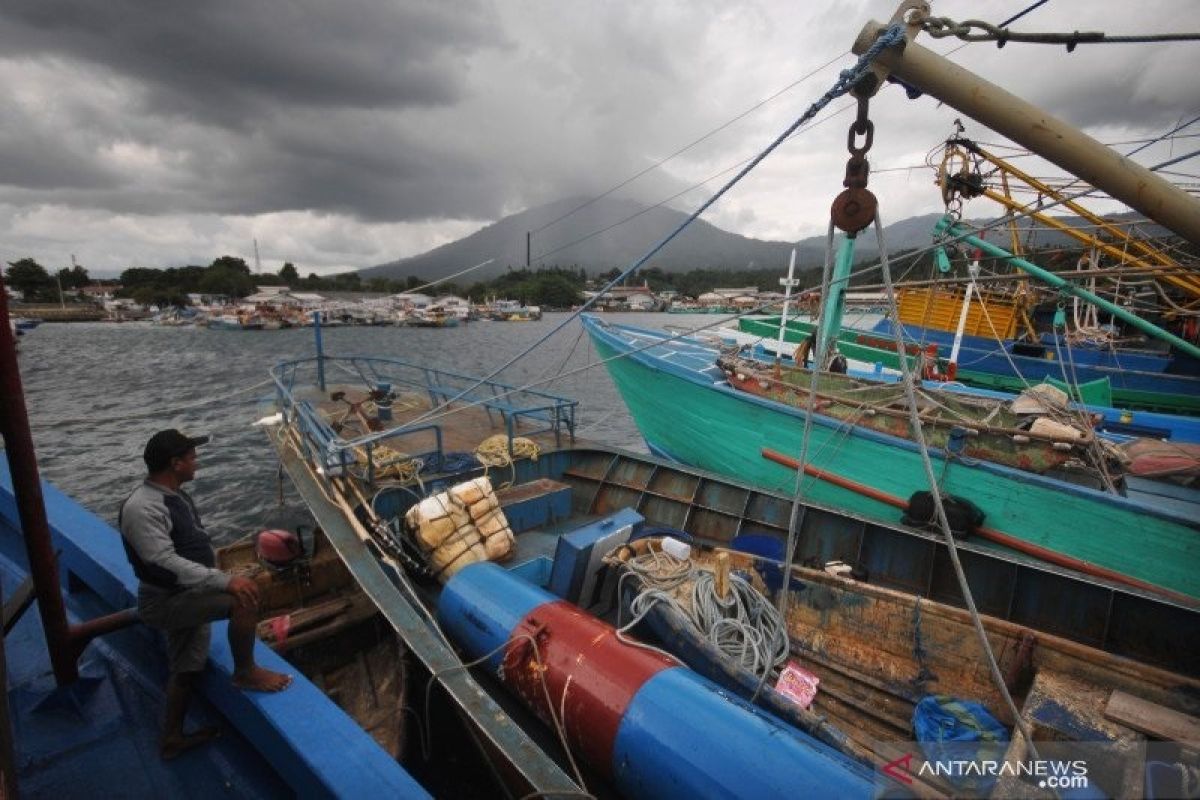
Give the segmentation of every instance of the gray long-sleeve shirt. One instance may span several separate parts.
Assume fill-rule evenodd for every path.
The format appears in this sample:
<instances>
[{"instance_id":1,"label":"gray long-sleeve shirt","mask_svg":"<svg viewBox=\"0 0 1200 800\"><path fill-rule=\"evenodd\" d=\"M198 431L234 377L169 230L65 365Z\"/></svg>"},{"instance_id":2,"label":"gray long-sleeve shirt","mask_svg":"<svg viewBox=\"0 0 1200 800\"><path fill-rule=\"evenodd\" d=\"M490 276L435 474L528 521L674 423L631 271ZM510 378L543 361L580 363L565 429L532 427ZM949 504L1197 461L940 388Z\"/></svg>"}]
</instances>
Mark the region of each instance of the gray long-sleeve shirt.
<instances>
[{"instance_id":1,"label":"gray long-sleeve shirt","mask_svg":"<svg viewBox=\"0 0 1200 800\"><path fill-rule=\"evenodd\" d=\"M219 591L225 589L230 579L229 575L215 568L215 554L191 497L182 491L176 492L146 479L123 503L119 516L120 530L134 569L141 582L140 591L174 591L190 588L208 588Z\"/></svg>"}]
</instances>

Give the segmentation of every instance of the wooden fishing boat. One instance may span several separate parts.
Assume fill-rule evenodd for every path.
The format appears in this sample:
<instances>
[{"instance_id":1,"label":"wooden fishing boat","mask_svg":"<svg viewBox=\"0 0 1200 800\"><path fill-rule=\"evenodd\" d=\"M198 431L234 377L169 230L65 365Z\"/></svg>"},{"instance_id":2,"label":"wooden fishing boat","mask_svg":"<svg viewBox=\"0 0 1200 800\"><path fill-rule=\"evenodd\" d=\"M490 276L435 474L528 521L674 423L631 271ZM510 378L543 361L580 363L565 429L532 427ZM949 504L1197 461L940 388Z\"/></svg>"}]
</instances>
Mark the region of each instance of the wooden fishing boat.
<instances>
[{"instance_id":1,"label":"wooden fishing boat","mask_svg":"<svg viewBox=\"0 0 1200 800\"><path fill-rule=\"evenodd\" d=\"M301 555L279 567L258 558L253 537L221 548L216 555L220 569L251 579L259 586L261 620L257 637L296 668L372 736L379 746L397 761L404 756L408 718L402 712L407 702L407 668L404 644L384 622L378 610L357 584L321 531L317 529Z\"/></svg>"},{"instance_id":2,"label":"wooden fishing boat","mask_svg":"<svg viewBox=\"0 0 1200 800\"><path fill-rule=\"evenodd\" d=\"M340 556L432 682L440 683L502 780L513 791L578 792L568 786L602 785L628 796L658 796L672 784L710 793L736 786L745 765L754 764L761 796L782 796L798 782L840 787L851 795L870 790L871 773L809 737L722 695L671 658L646 656L640 649L618 641L610 625L564 601L591 605L590 586L597 586L579 546L592 535L630 534L636 513L574 514L571 487L565 482L524 472L548 461L511 460L534 440L504 438L494 455L508 454L507 465L493 470L494 480L511 479L515 484L492 495L486 518L498 513L513 549L501 568L487 558L478 543L443 558L443 548L425 549L425 527L412 528L410 511L453 504L437 487L469 487L486 469L450 450L483 432L489 436L507 426L488 414L524 420L523 429L549 446L564 434L572 403L534 392L544 420L558 420L536 432L528 420L537 418L516 396L499 397L489 385L481 391L493 407L467 407L453 425L442 421L454 376L382 359L357 359L356 365L400 392L383 419L342 414L343 404L358 397L350 387L325 387L333 393L316 393L296 383L289 364L276 368L284 420L272 433L284 466ZM681 704L720 721L728 736L684 734L695 721L646 711L660 703ZM397 468L400 446L416 448L433 469L418 481L416 472ZM536 655L505 641L521 636L514 626L538 618ZM436 399L439 422L421 423L431 404L419 401L406 375L425 381L422 400ZM483 517L471 516L458 533L473 536L486 530ZM543 658L555 667L530 684L523 677ZM714 754L732 749L742 755L713 770ZM503 684L533 707L525 711L503 692ZM473 673L466 662L488 661ZM550 594L565 579L568 591ZM590 765L576 770L574 755ZM570 689L573 702L559 702ZM455 534L445 547L464 539ZM544 691L554 702L541 703Z\"/></svg>"},{"instance_id":3,"label":"wooden fishing boat","mask_svg":"<svg viewBox=\"0 0 1200 800\"><path fill-rule=\"evenodd\" d=\"M804 410L733 389L716 363L716 349L631 326L606 324L591 316L584 323L650 449L661 456L744 480L771 490L794 491L797 482L794 470L764 458L764 449L799 454L805 429ZM1200 597L1200 574L1195 570L1198 522L1195 516L1000 464L959 458L952 450L935 449L930 452L944 493L968 500L984 514L983 524L1009 547L1036 547L1045 559L1062 557L1079 569L1092 569L1113 578L1194 598ZM806 478L800 488L805 497L877 519L896 521L915 493L928 490L921 454L915 443L820 413L813 414Z\"/></svg>"},{"instance_id":4,"label":"wooden fishing boat","mask_svg":"<svg viewBox=\"0 0 1200 800\"><path fill-rule=\"evenodd\" d=\"M609 545L660 526L683 530L701 544L724 547L757 537L775 542L782 552L792 512L792 496L662 460L572 441L575 401L388 359L323 357L279 364L272 372L278 388L270 437L286 471L338 555L411 654L416 684L440 683L454 718L459 718L512 792L583 785L633 793L626 774L595 754L609 752L582 732L611 728L570 715L595 707L562 702L577 689L596 700L591 688L620 674L621 698L605 697L605 707L627 713L647 674L676 669L672 662L632 655L610 627L592 627L618 609L615 578L599 559ZM1062 637L1133 661L1194 675L1200 671L1194 652L1175 646L1181 631L1199 631L1197 607L1159 594L1051 566L969 539L959 545L978 605L1011 626ZM838 510L806 498L798 519L796 560L822 564L839 559L851 564L875 586L915 591L927 598L952 605L962 603L940 536ZM449 566L426 549L410 524L410 512L438 494L486 475L495 483L496 502L513 534L513 551L500 565L488 560L464 566L444 583L433 576ZM859 787L864 754L849 735L789 720L784 737L789 758L805 764L810 755L837 752L841 767L825 779ZM694 737L660 730L640 742L637 754L656 752L703 776L709 791L726 779L699 768L697 753L679 752L672 742L694 742ZM586 642L601 641L621 668L607 678L598 678ZM338 373L364 376L363 384L311 384L317 364L342 365ZM507 680L537 663L551 665L547 685ZM742 752L757 734L726 735L720 746ZM514 643L531 630L537 633L540 658ZM525 709L504 691L507 684L534 707ZM574 771L567 751L592 763ZM705 728L687 715L677 715L686 727ZM555 733L558 724L566 731L566 750ZM481 454L488 468L467 457L471 451ZM499 434L499 447L479 447ZM659 709L649 719L672 717Z\"/></svg>"},{"instance_id":5,"label":"wooden fishing boat","mask_svg":"<svg viewBox=\"0 0 1200 800\"><path fill-rule=\"evenodd\" d=\"M787 584L786 646L770 666L756 671L741 662L742 649L753 644L749 636L727 636L724 649L713 643L718 633L697 627L693 606L701 596L717 597L722 578L742 584L737 605L749 594L771 603L784 585L779 561L735 550L694 548L683 563L663 556L659 539L644 539L613 554L610 561L624 569L637 560L660 565L660 571L632 570L623 599L627 609L641 593L666 593L672 600L649 603L639 627L655 642L728 689L881 769L907 755L918 758L903 769L915 794L958 796L965 787L920 768L921 751L914 752L913 712L920 701L933 695L978 701L1011 732L1015 721L986 669L969 613L915 594L874 586L824 570L795 567ZM1156 767L1184 775L1200 766L1200 756L1176 744L1200 727L1200 683L1195 672L1170 672L988 616L982 622L1010 694L1045 758L1072 752L1091 761L1091 788L1110 796L1147 796L1147 761L1167 761ZM819 682L801 697L775 690L786 664ZM998 761L1014 763L1026 757L1025 743L1015 735L997 750ZM1014 777L997 791L1004 796L1021 787ZM728 588L729 603L724 620L735 619L733 589ZM667 583L659 578L679 575L681 566L687 577ZM1160 797L1173 794L1160 785Z\"/></svg>"}]
</instances>

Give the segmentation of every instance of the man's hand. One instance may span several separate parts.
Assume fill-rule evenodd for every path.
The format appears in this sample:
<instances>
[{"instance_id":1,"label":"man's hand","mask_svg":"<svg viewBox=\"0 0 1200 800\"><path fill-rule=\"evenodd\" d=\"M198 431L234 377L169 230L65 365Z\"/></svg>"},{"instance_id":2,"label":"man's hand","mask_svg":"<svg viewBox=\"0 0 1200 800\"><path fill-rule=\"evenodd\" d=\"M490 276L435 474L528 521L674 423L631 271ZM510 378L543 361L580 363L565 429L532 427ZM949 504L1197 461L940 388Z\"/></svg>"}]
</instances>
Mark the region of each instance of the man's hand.
<instances>
[{"instance_id":1,"label":"man's hand","mask_svg":"<svg viewBox=\"0 0 1200 800\"><path fill-rule=\"evenodd\" d=\"M259 600L259 592L257 584L248 578L240 576L233 576L229 581L225 591L234 595L240 605L249 608L257 609Z\"/></svg>"}]
</instances>

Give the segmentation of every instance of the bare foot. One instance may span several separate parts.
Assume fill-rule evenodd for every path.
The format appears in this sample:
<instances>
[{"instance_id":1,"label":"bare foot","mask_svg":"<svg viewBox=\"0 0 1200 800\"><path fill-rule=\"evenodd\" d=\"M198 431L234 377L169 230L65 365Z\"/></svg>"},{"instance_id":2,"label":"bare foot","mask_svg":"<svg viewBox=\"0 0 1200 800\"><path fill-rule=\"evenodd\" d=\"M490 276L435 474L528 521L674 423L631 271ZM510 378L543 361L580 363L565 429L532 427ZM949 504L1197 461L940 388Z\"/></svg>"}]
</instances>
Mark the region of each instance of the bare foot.
<instances>
[{"instance_id":1,"label":"bare foot","mask_svg":"<svg viewBox=\"0 0 1200 800\"><path fill-rule=\"evenodd\" d=\"M164 738L161 743L160 753L162 760L172 760L188 750L207 743L219 737L221 731L214 727L203 727L191 733L183 734L177 737Z\"/></svg>"},{"instance_id":2,"label":"bare foot","mask_svg":"<svg viewBox=\"0 0 1200 800\"><path fill-rule=\"evenodd\" d=\"M255 666L243 674L235 673L232 681L234 686L243 690L261 692L278 692L287 688L292 683L292 676L268 670L259 666Z\"/></svg>"}]
</instances>

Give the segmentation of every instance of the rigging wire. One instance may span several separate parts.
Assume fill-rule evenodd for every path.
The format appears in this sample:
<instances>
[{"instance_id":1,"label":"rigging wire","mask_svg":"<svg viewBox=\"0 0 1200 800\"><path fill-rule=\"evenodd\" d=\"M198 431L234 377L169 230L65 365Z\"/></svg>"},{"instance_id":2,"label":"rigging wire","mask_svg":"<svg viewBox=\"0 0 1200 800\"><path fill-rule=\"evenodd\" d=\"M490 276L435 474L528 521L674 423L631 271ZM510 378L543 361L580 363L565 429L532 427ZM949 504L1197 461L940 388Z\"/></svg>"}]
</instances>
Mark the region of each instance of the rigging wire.
<instances>
[{"instance_id":1,"label":"rigging wire","mask_svg":"<svg viewBox=\"0 0 1200 800\"><path fill-rule=\"evenodd\" d=\"M999 23L999 27L1004 28L1035 10L1049 1L1050 0L1038 0L1018 13Z\"/></svg>"},{"instance_id":2,"label":"rigging wire","mask_svg":"<svg viewBox=\"0 0 1200 800\"><path fill-rule=\"evenodd\" d=\"M602 365L670 343L685 340L697 333L726 324L729 320L763 312L773 305L773 301L767 301L756 306L726 317L721 317L709 323L656 340L639 347L632 347L628 353L618 353L595 362L591 362L546 379L535 380L482 399L464 401L465 396L534 349L580 314L583 309L573 313L561 324L525 351L488 376L477 381L473 385L434 410L409 423L435 421L497 399L542 386L555 380L583 373ZM942 246L961 242L968 236L998 228L1006 223L1007 217L990 222L970 231L929 244L904 256L912 266L923 256ZM1043 205L1043 211L1090 195L1096 190L1088 188ZM857 269L856 274L862 277L882 270L882 261L873 265ZM1010 217L1016 219L1027 218L1030 212L1021 212ZM815 291L815 286L799 292ZM1160 168L1156 165L1149 168L1152 172ZM615 285L619 277L609 285ZM456 401L459 405L451 408Z\"/></svg>"},{"instance_id":3,"label":"rigging wire","mask_svg":"<svg viewBox=\"0 0 1200 800\"><path fill-rule=\"evenodd\" d=\"M536 341L447 402L458 400L523 358L593 305L598 298L633 274L707 210L805 124L836 98L848 93L867 72L870 66L884 49L895 46L904 40L904 27L892 24L860 57L853 68L842 71L834 85L780 134L748 164L665 237L602 288L596 295L588 299L575 311ZM422 422L428 415L421 415L412 424Z\"/></svg>"},{"instance_id":4,"label":"rigging wire","mask_svg":"<svg viewBox=\"0 0 1200 800\"><path fill-rule=\"evenodd\" d=\"M1035 10L1050 0L1037 0L1033 4L1002 22L998 27L1004 28ZM971 42L964 42L945 54L945 58L957 52L967 46Z\"/></svg>"},{"instance_id":5,"label":"rigging wire","mask_svg":"<svg viewBox=\"0 0 1200 800\"><path fill-rule=\"evenodd\" d=\"M425 289L441 284L488 265L495 261L494 257L475 265L446 276L442 277L406 291L412 293L419 292Z\"/></svg>"},{"instance_id":6,"label":"rigging wire","mask_svg":"<svg viewBox=\"0 0 1200 800\"><path fill-rule=\"evenodd\" d=\"M999 694L1004 701L1034 760L1040 759L1027 722L1014 702L998 666L958 554L953 532L947 518L940 486L934 472L915 395L913 382L901 336L902 325L900 324L884 240L881 218L876 210L874 222L882 276L885 285L891 309L902 383L907 397L911 432L918 446L922 464L934 503L938 525L945 541L962 595L968 610L993 681Z\"/></svg>"},{"instance_id":7,"label":"rigging wire","mask_svg":"<svg viewBox=\"0 0 1200 800\"><path fill-rule=\"evenodd\" d=\"M1070 53L1080 44L1094 44L1109 43L1114 44L1153 43L1200 40L1200 33L1175 33L1140 35L1112 36L1102 32L1036 33L1013 32L1004 27L978 20L968 20L958 23L948 17L929 17L923 24L923 30L933 38L955 37L967 42L996 41L999 48L1010 42L1059 45L1065 45Z\"/></svg>"}]
</instances>

